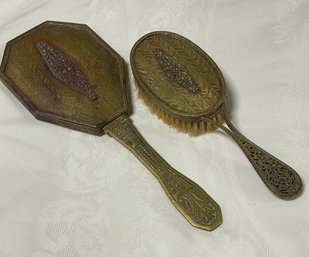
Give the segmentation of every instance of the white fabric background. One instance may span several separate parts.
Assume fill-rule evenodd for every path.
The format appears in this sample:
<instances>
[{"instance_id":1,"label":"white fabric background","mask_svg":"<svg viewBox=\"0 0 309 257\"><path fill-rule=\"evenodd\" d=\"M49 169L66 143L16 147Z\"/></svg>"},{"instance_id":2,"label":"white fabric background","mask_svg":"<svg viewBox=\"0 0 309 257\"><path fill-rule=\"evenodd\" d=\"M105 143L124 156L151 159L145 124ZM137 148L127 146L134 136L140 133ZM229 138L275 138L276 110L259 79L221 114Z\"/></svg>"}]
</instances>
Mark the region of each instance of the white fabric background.
<instances>
[{"instance_id":1,"label":"white fabric background","mask_svg":"<svg viewBox=\"0 0 309 257\"><path fill-rule=\"evenodd\" d=\"M143 0L81 0L52 1L48 0L0 0L0 49L1 57L7 41L46 20L70 21L88 24L128 62L130 50L136 40L146 33L155 30L173 31L191 39L209 54L221 68L226 79L232 103L232 121L249 138L293 167L301 175L304 185L304 193L294 201L279 200L266 188L236 144L221 132L194 138L178 133L153 116L137 97L131 71L128 72L134 107L133 122L154 148L174 167L201 185L222 207L224 224L211 233L192 227L171 204L156 180L133 156L112 138L91 136L35 120L1 82L0 91L0 256L5 257L99 257L112 256L243 257L260 256L275 257L309 257L309 197L306 187L309 182L309 118L309 1L303 0L246 0L161 0L157 1Z\"/></svg>"}]
</instances>

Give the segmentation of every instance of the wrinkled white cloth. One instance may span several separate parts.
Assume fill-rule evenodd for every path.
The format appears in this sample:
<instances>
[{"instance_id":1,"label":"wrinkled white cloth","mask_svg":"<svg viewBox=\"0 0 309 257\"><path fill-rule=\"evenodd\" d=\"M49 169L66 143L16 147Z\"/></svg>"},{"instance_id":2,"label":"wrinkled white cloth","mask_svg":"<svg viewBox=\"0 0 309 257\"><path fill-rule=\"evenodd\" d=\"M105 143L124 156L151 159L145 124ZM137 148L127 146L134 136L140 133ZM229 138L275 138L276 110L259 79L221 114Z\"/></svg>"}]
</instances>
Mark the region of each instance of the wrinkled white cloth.
<instances>
[{"instance_id":1,"label":"wrinkled white cloth","mask_svg":"<svg viewBox=\"0 0 309 257\"><path fill-rule=\"evenodd\" d=\"M132 120L143 136L171 165L196 182L210 194L222 207L224 223L213 232L208 232L192 227L172 205L155 178L129 152L113 139L107 136L99 137L85 134L36 120L9 91L1 81L0 86L0 256L5 257L90 257L121 256L230 257L305 257L309 255L309 195L306 187L309 183L309 118L309 2L305 0L244 1L240 0L122 0L54 0L0 0L0 56L2 57L6 42L46 20L68 21L88 24L129 63L130 48L142 35L155 30L165 30L178 33L190 39L207 52L220 67L226 80L232 105L231 120L247 137L297 170L303 180L304 190L301 196L291 201L282 200L273 195L265 186L239 148L229 137L219 131L211 134L193 138L177 132L152 115L137 96L131 70L128 64L128 73L134 109Z\"/></svg>"}]
</instances>

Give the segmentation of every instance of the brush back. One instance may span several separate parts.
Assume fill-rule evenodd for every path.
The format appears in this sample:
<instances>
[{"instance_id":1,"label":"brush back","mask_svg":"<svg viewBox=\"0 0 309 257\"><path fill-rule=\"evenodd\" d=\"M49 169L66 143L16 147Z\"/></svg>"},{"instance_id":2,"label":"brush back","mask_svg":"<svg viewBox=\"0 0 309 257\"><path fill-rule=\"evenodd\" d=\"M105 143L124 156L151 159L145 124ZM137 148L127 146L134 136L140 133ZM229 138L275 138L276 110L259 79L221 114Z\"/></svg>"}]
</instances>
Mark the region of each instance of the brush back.
<instances>
[{"instance_id":1,"label":"brush back","mask_svg":"<svg viewBox=\"0 0 309 257\"><path fill-rule=\"evenodd\" d=\"M190 122L200 121L204 116L210 116L214 114L223 103L226 95L226 89L223 77L218 67L215 63L205 52L192 42L185 38L177 34L169 32L153 32L144 36L136 42L131 51L131 65L138 89L148 104L154 105L162 111L173 118Z\"/></svg>"}]
</instances>

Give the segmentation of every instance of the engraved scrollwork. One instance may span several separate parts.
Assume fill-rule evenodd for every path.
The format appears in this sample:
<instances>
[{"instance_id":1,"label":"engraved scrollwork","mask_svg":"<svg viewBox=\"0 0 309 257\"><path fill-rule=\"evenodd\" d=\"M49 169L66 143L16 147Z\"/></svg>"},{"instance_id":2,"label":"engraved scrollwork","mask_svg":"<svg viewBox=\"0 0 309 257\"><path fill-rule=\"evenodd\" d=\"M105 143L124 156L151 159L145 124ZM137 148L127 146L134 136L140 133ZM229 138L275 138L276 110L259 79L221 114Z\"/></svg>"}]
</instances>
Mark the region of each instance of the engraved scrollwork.
<instances>
[{"instance_id":1,"label":"engraved scrollwork","mask_svg":"<svg viewBox=\"0 0 309 257\"><path fill-rule=\"evenodd\" d=\"M149 146L136 130L131 122L127 117L116 122L116 125L110 128L106 129L107 133L114 137L130 150L140 159L147 163L147 165L152 173L159 179L164 186L163 187L169 197L173 199L172 202L182 209L181 213L185 213L184 216L189 217L190 222L204 226L218 226L221 222L221 214L220 209L216 203L195 183L181 174L170 166L161 156L156 153L154 149Z\"/></svg>"},{"instance_id":2,"label":"engraved scrollwork","mask_svg":"<svg viewBox=\"0 0 309 257\"><path fill-rule=\"evenodd\" d=\"M197 84L184 65L176 61L173 57L166 53L163 49L159 48L157 48L153 50L153 54L160 66L166 76L170 79L174 81L187 90L192 93L197 93L201 90L199 86Z\"/></svg>"},{"instance_id":3,"label":"engraved scrollwork","mask_svg":"<svg viewBox=\"0 0 309 257\"><path fill-rule=\"evenodd\" d=\"M279 192L281 196L289 196L293 195L298 192L301 186L298 176L295 171L279 160L275 158L265 151L254 144L247 140L237 133L234 134L236 139L240 144L240 146L247 154L249 158L254 164L257 168L256 170L268 187L269 187L274 191Z\"/></svg>"},{"instance_id":4,"label":"engraved scrollwork","mask_svg":"<svg viewBox=\"0 0 309 257\"><path fill-rule=\"evenodd\" d=\"M211 204L205 204L205 200L202 195L200 195L198 191L194 188L189 188L186 192L185 194L180 194L177 199L180 205L190 213L192 217L200 223L203 224L208 224L217 219L217 213L215 207Z\"/></svg>"},{"instance_id":5,"label":"engraved scrollwork","mask_svg":"<svg viewBox=\"0 0 309 257\"><path fill-rule=\"evenodd\" d=\"M45 41L37 41L35 45L42 58L46 64L51 73L59 80L64 83L68 85L73 89L88 97L89 99L94 100L98 98L98 96L95 91L93 87L86 79L84 75L81 70L75 62L75 61L50 44Z\"/></svg>"}]
</instances>

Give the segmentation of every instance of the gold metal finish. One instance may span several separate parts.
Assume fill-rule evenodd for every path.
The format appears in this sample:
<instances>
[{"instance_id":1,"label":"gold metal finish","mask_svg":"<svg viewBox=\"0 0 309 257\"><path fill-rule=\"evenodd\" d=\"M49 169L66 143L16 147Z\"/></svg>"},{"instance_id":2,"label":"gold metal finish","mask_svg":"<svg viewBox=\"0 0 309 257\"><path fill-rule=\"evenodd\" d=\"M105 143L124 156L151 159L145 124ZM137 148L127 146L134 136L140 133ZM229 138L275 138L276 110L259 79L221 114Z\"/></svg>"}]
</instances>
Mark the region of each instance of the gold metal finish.
<instances>
[{"instance_id":1,"label":"gold metal finish","mask_svg":"<svg viewBox=\"0 0 309 257\"><path fill-rule=\"evenodd\" d=\"M38 119L76 130L96 135L107 133L126 147L145 165L158 180L173 204L193 226L210 231L214 229L222 223L222 217L220 208L217 204L203 189L167 164L159 154L149 146L135 128L128 117L130 113L130 103L125 75L124 60L107 44L86 25L48 21L25 33L9 42L6 47L0 70L0 74L3 81L12 92L31 112Z\"/></svg>"},{"instance_id":2,"label":"gold metal finish","mask_svg":"<svg viewBox=\"0 0 309 257\"><path fill-rule=\"evenodd\" d=\"M234 127L229 118L226 109L225 104L222 107L223 116L226 123L227 127L221 124L217 123L215 124L219 127L232 137L239 146L255 169L258 174L262 180L265 184L273 193L282 198L288 198L296 195L301 189L302 183L300 178L296 171L286 164L263 149L252 142L243 135ZM214 121L210 119L204 118L208 121L214 123Z\"/></svg>"},{"instance_id":3,"label":"gold metal finish","mask_svg":"<svg viewBox=\"0 0 309 257\"><path fill-rule=\"evenodd\" d=\"M131 51L131 65L140 96L153 112L165 122L181 131L196 136L215 129L219 127L229 134L241 148L265 184L273 193L282 198L287 198L295 196L300 192L302 184L299 176L295 170L253 143L243 136L232 124L225 109L226 88L223 76L215 62L199 47L184 37L170 32L153 32L144 36L136 42ZM227 127L221 124L225 121Z\"/></svg>"},{"instance_id":4,"label":"gold metal finish","mask_svg":"<svg viewBox=\"0 0 309 257\"><path fill-rule=\"evenodd\" d=\"M38 41L35 45L42 57L50 71L54 76L62 82L70 86L82 94L86 95L89 99L94 100L98 97L92 85L89 84L84 75L78 66L74 61L64 54L59 50L47 42L43 41Z\"/></svg>"},{"instance_id":5,"label":"gold metal finish","mask_svg":"<svg viewBox=\"0 0 309 257\"><path fill-rule=\"evenodd\" d=\"M196 83L188 71L185 66L173 59L173 57L169 55L162 49L154 49L153 53L156 59L161 67L167 78L171 79L170 80L175 82L181 86L189 91L189 93L193 93L194 94L198 93L201 89Z\"/></svg>"},{"instance_id":6,"label":"gold metal finish","mask_svg":"<svg viewBox=\"0 0 309 257\"><path fill-rule=\"evenodd\" d=\"M66 23L50 21L41 24L7 43L2 60L0 71L1 78L11 91L37 119L96 135L104 134L103 127L108 123L124 113L129 113L130 106L125 74L124 60L105 42L93 31L87 26L82 24Z\"/></svg>"},{"instance_id":7,"label":"gold metal finish","mask_svg":"<svg viewBox=\"0 0 309 257\"><path fill-rule=\"evenodd\" d=\"M134 154L148 169L158 180L172 203L191 224L196 227L207 230L213 230L222 223L222 217L220 208L214 200L199 186L188 178L183 175L169 165L144 139L133 125L130 119L126 116L122 116L104 127L105 132L114 138Z\"/></svg>"}]
</instances>

